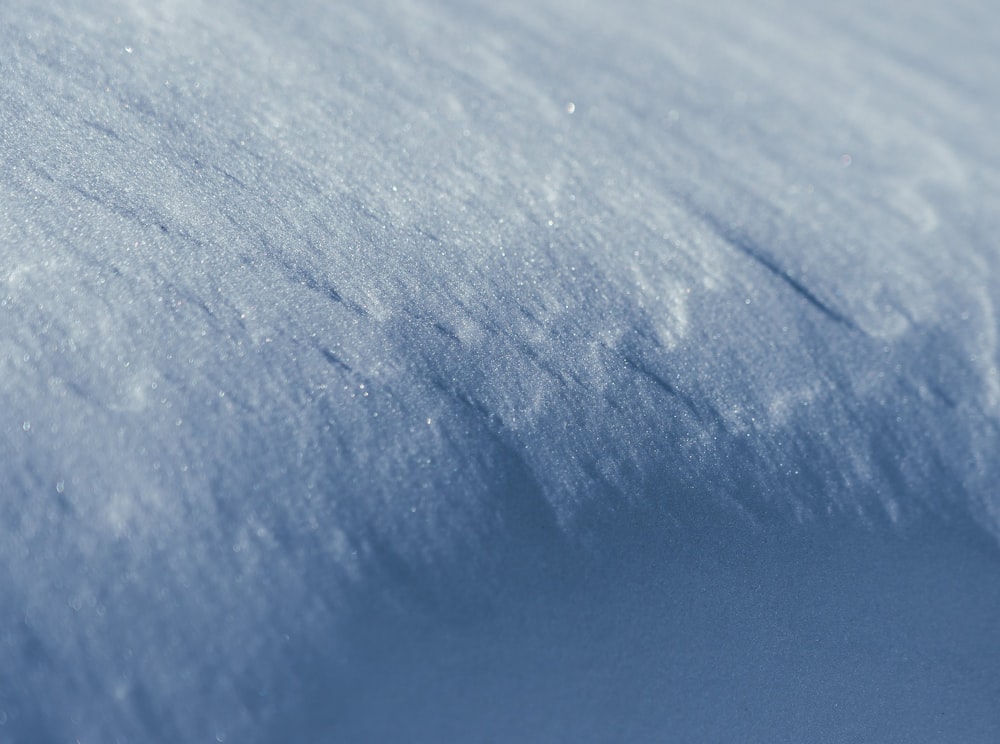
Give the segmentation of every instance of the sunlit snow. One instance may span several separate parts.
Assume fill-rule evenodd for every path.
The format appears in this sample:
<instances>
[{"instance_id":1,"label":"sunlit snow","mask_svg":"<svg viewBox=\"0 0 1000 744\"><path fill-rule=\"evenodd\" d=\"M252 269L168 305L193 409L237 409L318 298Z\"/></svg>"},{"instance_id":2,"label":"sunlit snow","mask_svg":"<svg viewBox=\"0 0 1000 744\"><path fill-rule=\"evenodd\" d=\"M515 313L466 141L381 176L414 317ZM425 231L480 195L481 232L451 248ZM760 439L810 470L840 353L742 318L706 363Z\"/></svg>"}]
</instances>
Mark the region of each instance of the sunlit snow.
<instances>
[{"instance_id":1,"label":"sunlit snow","mask_svg":"<svg viewBox=\"0 0 1000 744\"><path fill-rule=\"evenodd\" d=\"M1000 741L1000 77L999 17L991 3L639 2L396 0L380 3L6 0L0 25L0 713L0 742L569 741Z\"/></svg>"}]
</instances>

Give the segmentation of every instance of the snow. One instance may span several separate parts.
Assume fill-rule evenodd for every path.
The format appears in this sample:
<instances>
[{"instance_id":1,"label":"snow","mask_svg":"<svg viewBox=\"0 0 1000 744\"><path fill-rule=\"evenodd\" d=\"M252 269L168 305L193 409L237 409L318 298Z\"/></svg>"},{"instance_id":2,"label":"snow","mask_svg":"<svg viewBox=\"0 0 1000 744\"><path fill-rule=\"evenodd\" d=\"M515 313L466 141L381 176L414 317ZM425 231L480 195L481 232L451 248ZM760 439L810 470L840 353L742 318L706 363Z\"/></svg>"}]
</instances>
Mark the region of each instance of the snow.
<instances>
[{"instance_id":1,"label":"snow","mask_svg":"<svg viewBox=\"0 0 1000 744\"><path fill-rule=\"evenodd\" d=\"M562 740L997 741L1000 686L1000 485L1000 154L996 12L983 0L941 4L667 3L390 1L374 7L297 0L281 7L247 0L34 4L7 0L0 36L0 376L0 741Z\"/></svg>"}]
</instances>

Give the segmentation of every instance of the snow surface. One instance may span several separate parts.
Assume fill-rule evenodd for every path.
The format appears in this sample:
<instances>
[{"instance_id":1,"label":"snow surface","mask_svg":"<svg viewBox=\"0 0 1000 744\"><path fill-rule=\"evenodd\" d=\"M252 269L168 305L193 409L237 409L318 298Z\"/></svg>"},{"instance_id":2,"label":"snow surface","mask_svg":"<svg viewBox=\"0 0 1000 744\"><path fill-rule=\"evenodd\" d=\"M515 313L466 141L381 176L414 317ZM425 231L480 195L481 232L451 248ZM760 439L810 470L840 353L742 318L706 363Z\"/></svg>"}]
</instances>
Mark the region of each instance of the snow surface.
<instances>
[{"instance_id":1,"label":"snow surface","mask_svg":"<svg viewBox=\"0 0 1000 744\"><path fill-rule=\"evenodd\" d=\"M540 741L1000 741L1000 23L987 0L946 3L640 2L421 0L372 4L171 0L161 3L3 0L0 36L0 742Z\"/></svg>"}]
</instances>

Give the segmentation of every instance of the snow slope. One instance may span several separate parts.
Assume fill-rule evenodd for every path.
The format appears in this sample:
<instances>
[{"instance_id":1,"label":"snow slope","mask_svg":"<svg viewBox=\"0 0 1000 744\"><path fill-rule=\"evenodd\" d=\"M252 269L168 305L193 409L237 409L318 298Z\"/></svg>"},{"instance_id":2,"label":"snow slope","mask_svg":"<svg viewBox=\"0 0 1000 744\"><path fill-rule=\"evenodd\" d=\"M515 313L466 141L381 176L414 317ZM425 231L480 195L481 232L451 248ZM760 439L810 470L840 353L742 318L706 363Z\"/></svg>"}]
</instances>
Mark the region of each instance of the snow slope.
<instances>
[{"instance_id":1,"label":"snow slope","mask_svg":"<svg viewBox=\"0 0 1000 744\"><path fill-rule=\"evenodd\" d=\"M175 0L163 4L5 1L0 33L0 620L0 741L849 741L996 741L1000 734L1000 248L1000 114L997 15L989 3L744 3L388 2L377 5Z\"/></svg>"}]
</instances>

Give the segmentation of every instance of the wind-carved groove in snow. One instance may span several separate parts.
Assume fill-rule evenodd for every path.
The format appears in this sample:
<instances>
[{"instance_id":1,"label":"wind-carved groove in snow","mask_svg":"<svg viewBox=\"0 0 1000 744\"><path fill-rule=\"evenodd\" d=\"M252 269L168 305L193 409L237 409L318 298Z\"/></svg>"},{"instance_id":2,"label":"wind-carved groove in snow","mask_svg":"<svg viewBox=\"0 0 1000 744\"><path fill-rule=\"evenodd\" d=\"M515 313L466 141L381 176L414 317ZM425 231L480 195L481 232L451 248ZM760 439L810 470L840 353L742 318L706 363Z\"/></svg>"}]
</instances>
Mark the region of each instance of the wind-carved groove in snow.
<instances>
[{"instance_id":1,"label":"wind-carved groove in snow","mask_svg":"<svg viewBox=\"0 0 1000 744\"><path fill-rule=\"evenodd\" d=\"M855 332L865 333L852 319L821 299L801 282L771 258L748 236L723 224L712 215L704 212L695 212L696 216L702 220L711 230L729 245L761 266L791 289L811 306L829 319Z\"/></svg>"},{"instance_id":2,"label":"wind-carved groove in snow","mask_svg":"<svg viewBox=\"0 0 1000 744\"><path fill-rule=\"evenodd\" d=\"M622 358L627 367L653 383L663 391L683 404L699 422L703 418L700 411L691 398L680 391L676 387L654 371L641 361L625 354Z\"/></svg>"},{"instance_id":3,"label":"wind-carved groove in snow","mask_svg":"<svg viewBox=\"0 0 1000 744\"><path fill-rule=\"evenodd\" d=\"M348 373L353 373L354 369L341 359L330 349L322 347L321 352L325 359L334 366Z\"/></svg>"},{"instance_id":4,"label":"wind-carved groove in snow","mask_svg":"<svg viewBox=\"0 0 1000 744\"><path fill-rule=\"evenodd\" d=\"M355 315L363 317L367 315L365 308L356 302L344 297L338 288L321 272L300 264L274 244L268 237L262 235L261 242L264 251L264 255L271 259L288 280L320 295L325 299L343 306ZM306 242L311 255L321 254L320 248L307 238Z\"/></svg>"}]
</instances>

